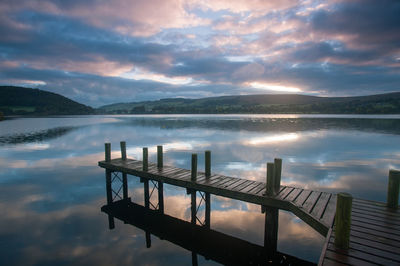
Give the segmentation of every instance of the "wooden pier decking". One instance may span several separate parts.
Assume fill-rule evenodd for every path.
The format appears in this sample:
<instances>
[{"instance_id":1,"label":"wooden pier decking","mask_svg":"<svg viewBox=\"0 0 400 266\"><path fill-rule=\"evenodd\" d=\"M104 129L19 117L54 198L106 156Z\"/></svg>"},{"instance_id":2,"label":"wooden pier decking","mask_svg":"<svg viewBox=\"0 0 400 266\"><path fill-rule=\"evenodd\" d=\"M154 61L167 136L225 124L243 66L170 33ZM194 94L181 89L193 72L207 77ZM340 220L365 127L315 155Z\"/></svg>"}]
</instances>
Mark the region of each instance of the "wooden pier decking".
<instances>
[{"instance_id":1,"label":"wooden pier decking","mask_svg":"<svg viewBox=\"0 0 400 266\"><path fill-rule=\"evenodd\" d=\"M389 170L389 177L387 203L382 203L354 198L349 193L340 193L336 194L280 185L282 164L282 159L275 159L273 163L267 163L267 171L266 182L262 182L216 174L211 174L211 151L205 151L205 172L197 172L197 154L192 154L192 166L190 170L163 165L163 157L162 146L157 146L157 163L148 163L148 149L143 147L143 161L128 159L126 155L126 143L121 141L121 158L111 159L111 144L105 143L105 160L97 163L106 170L106 181L107 205L101 209L111 211L112 206L129 205L131 208L127 182L128 175L139 177L144 184L145 209L150 209L150 205L161 214L164 215L164 204L163 187L164 183L185 188L191 196L191 224L196 225L197 221L206 228L210 228L210 221L211 205L210 194L216 195L260 205L266 213L265 219L264 246L267 258L272 258L277 251L279 209L290 211L309 225L326 238L326 242L323 248L318 265L400 265L400 212L398 206L400 190L400 171L394 170ZM205 205L205 218L203 223L196 216L198 211L196 197L199 193ZM158 205L153 205L150 199L155 187L158 192ZM122 184L117 190L112 189L114 179L119 179ZM114 228L114 218L110 211L108 218L110 229ZM149 194L149 181L155 186ZM122 173L122 177L118 177L118 173ZM121 201L114 201L118 197Z\"/></svg>"},{"instance_id":2,"label":"wooden pier decking","mask_svg":"<svg viewBox=\"0 0 400 266\"><path fill-rule=\"evenodd\" d=\"M99 161L99 166L112 171L121 172L139 177L160 181L164 183L214 194L264 206L277 208L293 212L297 216L308 224L325 237L332 225L335 214L336 204L336 195L334 194L286 186L281 186L279 192L276 196L266 196L266 183L262 182L214 174L207 178L203 172L199 172L195 181L191 181L191 170L183 169L166 165L161 168L157 167L157 164L149 163L147 172L142 170L143 161L130 159L114 159L109 162L103 161Z\"/></svg>"},{"instance_id":3,"label":"wooden pier decking","mask_svg":"<svg viewBox=\"0 0 400 266\"><path fill-rule=\"evenodd\" d=\"M351 218L350 240L349 249L342 249L335 247L334 241L335 239L335 227L328 235L320 260L319 265L400 265L400 211L388 208L386 204L377 202L358 199L353 199Z\"/></svg>"}]
</instances>

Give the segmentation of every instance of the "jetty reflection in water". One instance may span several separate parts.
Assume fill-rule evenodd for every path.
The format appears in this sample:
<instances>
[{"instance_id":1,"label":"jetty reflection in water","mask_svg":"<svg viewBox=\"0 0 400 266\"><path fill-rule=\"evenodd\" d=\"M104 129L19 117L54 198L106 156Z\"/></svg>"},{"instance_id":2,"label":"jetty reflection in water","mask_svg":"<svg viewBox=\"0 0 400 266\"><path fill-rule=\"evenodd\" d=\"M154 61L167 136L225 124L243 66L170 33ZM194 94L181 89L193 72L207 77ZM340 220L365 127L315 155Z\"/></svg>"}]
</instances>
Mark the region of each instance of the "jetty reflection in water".
<instances>
[{"instance_id":1,"label":"jetty reflection in water","mask_svg":"<svg viewBox=\"0 0 400 266\"><path fill-rule=\"evenodd\" d=\"M151 249L151 235L170 242L192 252L192 264L197 266L197 255L201 255L206 258L225 265L264 265L268 264L275 265L314 265L316 264L276 251L276 238L272 240L267 238L274 234L277 235L277 231L274 232L268 231L267 220L267 215L265 222L265 233L264 246L257 245L246 241L211 229L207 226L198 225L164 214L157 210L153 210L134 203L129 199L121 200L103 206L101 210L109 215L109 228L114 229L115 225L114 218L143 230L146 235L146 247ZM264 228L259 228L261 233Z\"/></svg>"}]
</instances>

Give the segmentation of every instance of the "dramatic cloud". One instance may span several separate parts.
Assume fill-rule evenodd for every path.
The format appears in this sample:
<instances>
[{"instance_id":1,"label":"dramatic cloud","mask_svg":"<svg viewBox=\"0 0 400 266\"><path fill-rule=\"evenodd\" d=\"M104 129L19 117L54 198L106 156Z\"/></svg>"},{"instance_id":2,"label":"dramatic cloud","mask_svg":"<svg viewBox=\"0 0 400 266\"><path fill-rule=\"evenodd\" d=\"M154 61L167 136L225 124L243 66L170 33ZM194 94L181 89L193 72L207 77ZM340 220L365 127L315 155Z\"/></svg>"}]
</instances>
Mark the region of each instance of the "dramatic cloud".
<instances>
[{"instance_id":1,"label":"dramatic cloud","mask_svg":"<svg viewBox=\"0 0 400 266\"><path fill-rule=\"evenodd\" d=\"M224 1L171 0L131 1L124 0L108 1L53 1L49 0L15 1L8 0L0 2L0 84L36 87L59 93L90 105L97 106L114 102L148 100L170 97L198 97L237 94L270 93L301 93L326 96L341 96L371 94L398 91L400 82L400 18L400 4L396 1L292 1Z\"/></svg>"}]
</instances>

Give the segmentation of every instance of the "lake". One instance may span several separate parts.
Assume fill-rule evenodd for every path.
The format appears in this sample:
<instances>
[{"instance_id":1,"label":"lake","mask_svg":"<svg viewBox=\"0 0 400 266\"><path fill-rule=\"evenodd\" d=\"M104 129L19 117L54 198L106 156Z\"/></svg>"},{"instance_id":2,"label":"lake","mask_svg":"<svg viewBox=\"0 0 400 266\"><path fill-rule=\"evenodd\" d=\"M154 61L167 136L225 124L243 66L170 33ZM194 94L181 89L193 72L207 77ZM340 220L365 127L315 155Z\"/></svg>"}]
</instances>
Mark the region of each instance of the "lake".
<instances>
[{"instance_id":1,"label":"lake","mask_svg":"<svg viewBox=\"0 0 400 266\"><path fill-rule=\"evenodd\" d=\"M128 157L141 159L143 147L149 147L149 160L156 162L156 145L164 145L164 164L190 169L191 153L199 153L199 170L204 170L204 150L212 150L212 172L259 181L265 181L266 163L278 157L283 159L282 184L302 187L329 192L349 192L355 197L385 202L389 169L400 169L400 115L375 116L353 115L156 115L151 116L70 116L39 118L17 118L0 122L0 192L2 217L0 221L1 265L112 265L191 265L192 253L183 248L153 236L151 247L147 249L145 233L140 229L116 220L115 229L109 231L107 216L99 210L106 202L104 169L97 166L97 162L104 159L104 142L112 142L113 157L119 156L119 141L126 140ZM264 218L260 206L211 195L211 229L263 246ZM291 213L281 210L279 216L278 251L317 263L324 240L318 233ZM190 198L185 189L164 185L165 214L190 221ZM129 177L129 194L133 202L143 204L143 184L135 177ZM199 265L215 265L216 263L199 255L198 260Z\"/></svg>"}]
</instances>

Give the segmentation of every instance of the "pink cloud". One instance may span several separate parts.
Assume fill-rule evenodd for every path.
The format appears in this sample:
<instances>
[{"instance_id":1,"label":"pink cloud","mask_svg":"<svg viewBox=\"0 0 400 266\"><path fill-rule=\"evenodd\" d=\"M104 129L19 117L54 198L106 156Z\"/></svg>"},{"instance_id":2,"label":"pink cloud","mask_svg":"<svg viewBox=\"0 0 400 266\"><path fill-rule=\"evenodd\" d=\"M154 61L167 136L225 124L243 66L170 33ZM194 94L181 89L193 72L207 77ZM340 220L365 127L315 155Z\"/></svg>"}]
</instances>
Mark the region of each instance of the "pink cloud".
<instances>
[{"instance_id":1,"label":"pink cloud","mask_svg":"<svg viewBox=\"0 0 400 266\"><path fill-rule=\"evenodd\" d=\"M182 0L138 0L134 1L124 0L116 0L111 2L97 1L87 2L83 1L78 4L64 5L58 4L45 0L33 0L31 1L22 1L17 4L4 4L0 5L0 12L8 12L12 10L28 9L76 18L94 26L111 30L124 34L136 36L150 36L168 28L183 28L202 25L206 25L211 22L207 19L198 17L194 14L188 12L185 8L185 2Z\"/></svg>"}]
</instances>

